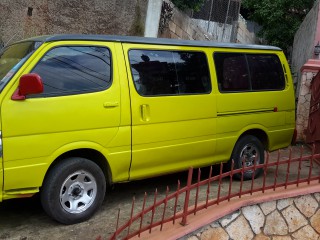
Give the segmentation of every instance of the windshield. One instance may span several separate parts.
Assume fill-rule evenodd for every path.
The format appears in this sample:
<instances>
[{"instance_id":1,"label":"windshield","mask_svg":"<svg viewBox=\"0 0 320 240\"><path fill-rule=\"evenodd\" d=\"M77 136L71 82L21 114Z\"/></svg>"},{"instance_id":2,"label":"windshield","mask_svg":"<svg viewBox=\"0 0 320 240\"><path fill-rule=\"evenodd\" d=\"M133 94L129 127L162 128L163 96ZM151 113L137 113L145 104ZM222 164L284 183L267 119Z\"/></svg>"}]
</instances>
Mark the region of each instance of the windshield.
<instances>
[{"instance_id":1,"label":"windshield","mask_svg":"<svg viewBox=\"0 0 320 240\"><path fill-rule=\"evenodd\" d=\"M41 42L30 41L28 42L23 42L11 45L7 47L6 47L0 51L0 91L2 90L5 85L19 69L22 65L35 50L37 48L41 45Z\"/></svg>"}]
</instances>

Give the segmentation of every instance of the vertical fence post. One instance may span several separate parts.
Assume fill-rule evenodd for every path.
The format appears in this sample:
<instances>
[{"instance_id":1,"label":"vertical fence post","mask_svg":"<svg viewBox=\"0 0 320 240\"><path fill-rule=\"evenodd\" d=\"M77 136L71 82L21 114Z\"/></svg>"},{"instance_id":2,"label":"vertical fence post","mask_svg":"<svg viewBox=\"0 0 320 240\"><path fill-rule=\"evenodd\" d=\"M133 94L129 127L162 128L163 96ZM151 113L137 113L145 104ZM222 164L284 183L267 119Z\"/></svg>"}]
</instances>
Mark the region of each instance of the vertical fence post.
<instances>
[{"instance_id":1,"label":"vertical fence post","mask_svg":"<svg viewBox=\"0 0 320 240\"><path fill-rule=\"evenodd\" d=\"M223 167L223 163L220 163L220 167L219 180L218 187L217 200L217 204L218 206L220 201L221 185L222 181Z\"/></svg>"},{"instance_id":2,"label":"vertical fence post","mask_svg":"<svg viewBox=\"0 0 320 240\"><path fill-rule=\"evenodd\" d=\"M266 192L265 191L266 181L267 173L267 169L269 165L269 152L267 152L266 155L266 162L264 163L263 172L263 182L262 193Z\"/></svg>"},{"instance_id":3,"label":"vertical fence post","mask_svg":"<svg viewBox=\"0 0 320 240\"><path fill-rule=\"evenodd\" d=\"M210 183L212 182L210 182L212 175L212 166L210 166L210 171L208 179L207 191L206 202L205 206L207 209L208 205L209 198L210 192Z\"/></svg>"},{"instance_id":4,"label":"vertical fence post","mask_svg":"<svg viewBox=\"0 0 320 240\"><path fill-rule=\"evenodd\" d=\"M201 178L201 171L199 167L198 172L197 187L195 200L194 211L194 215L196 215L197 210L198 198L199 194L199 190Z\"/></svg>"},{"instance_id":5,"label":"vertical fence post","mask_svg":"<svg viewBox=\"0 0 320 240\"><path fill-rule=\"evenodd\" d=\"M292 159L292 147L290 147L289 154L289 158L287 166L286 178L285 183L285 189L287 189L288 183L290 172L290 167Z\"/></svg>"},{"instance_id":6,"label":"vertical fence post","mask_svg":"<svg viewBox=\"0 0 320 240\"><path fill-rule=\"evenodd\" d=\"M155 204L156 206L156 201L158 193L157 188L156 188L154 196L154 202L152 207L152 211L150 225L149 232L150 234L152 230L154 217L156 208Z\"/></svg>"},{"instance_id":7,"label":"vertical fence post","mask_svg":"<svg viewBox=\"0 0 320 240\"><path fill-rule=\"evenodd\" d=\"M313 144L312 155L310 160L310 164L308 178L308 184L310 184L310 180L312 175L313 162L315 153L315 144Z\"/></svg>"},{"instance_id":8,"label":"vertical fence post","mask_svg":"<svg viewBox=\"0 0 320 240\"><path fill-rule=\"evenodd\" d=\"M230 201L231 192L233 179L234 164L234 160L232 159L231 169L230 173L229 177L230 176L229 184L228 195L228 201Z\"/></svg>"},{"instance_id":9,"label":"vertical fence post","mask_svg":"<svg viewBox=\"0 0 320 240\"><path fill-rule=\"evenodd\" d=\"M117 238L119 224L120 214L120 209L119 207L118 212L116 226L116 230L112 238L111 237L112 240Z\"/></svg>"},{"instance_id":10,"label":"vertical fence post","mask_svg":"<svg viewBox=\"0 0 320 240\"><path fill-rule=\"evenodd\" d=\"M142 210L141 211L142 214L141 215L140 224L138 237L140 237L141 230L142 228L143 220L145 212L144 213L146 201L147 195L146 191L144 195Z\"/></svg>"},{"instance_id":11,"label":"vertical fence post","mask_svg":"<svg viewBox=\"0 0 320 240\"><path fill-rule=\"evenodd\" d=\"M128 238L128 237L130 233L130 228L133 222L132 219L134 210L135 202L135 196L133 196L131 211L129 223L128 225L127 236L126 238Z\"/></svg>"},{"instance_id":12,"label":"vertical fence post","mask_svg":"<svg viewBox=\"0 0 320 240\"><path fill-rule=\"evenodd\" d=\"M176 216L177 207L178 199L180 192L179 193L180 189L180 181L178 180L177 188L175 198L174 211L173 220L173 224L175 224Z\"/></svg>"},{"instance_id":13,"label":"vertical fence post","mask_svg":"<svg viewBox=\"0 0 320 240\"><path fill-rule=\"evenodd\" d=\"M274 181L273 190L275 191L277 185L278 171L279 167L280 163L279 165L280 159L280 150L278 150L278 152L276 164L276 169L274 177Z\"/></svg>"},{"instance_id":14,"label":"vertical fence post","mask_svg":"<svg viewBox=\"0 0 320 240\"><path fill-rule=\"evenodd\" d=\"M166 195L164 203L163 213L161 223L160 231L162 231L164 220L167 206L168 198L169 188L167 185L166 194Z\"/></svg>"},{"instance_id":15,"label":"vertical fence post","mask_svg":"<svg viewBox=\"0 0 320 240\"><path fill-rule=\"evenodd\" d=\"M190 193L192 180L193 168L189 168L187 184L187 188L185 198L183 214L181 225L183 225L183 226L187 224L188 209L189 203Z\"/></svg>"},{"instance_id":16,"label":"vertical fence post","mask_svg":"<svg viewBox=\"0 0 320 240\"><path fill-rule=\"evenodd\" d=\"M303 152L303 148L301 145L300 150L300 155L299 162L298 171L297 182L296 186L298 187L300 182L300 177L302 166L301 168L302 160Z\"/></svg>"}]
</instances>

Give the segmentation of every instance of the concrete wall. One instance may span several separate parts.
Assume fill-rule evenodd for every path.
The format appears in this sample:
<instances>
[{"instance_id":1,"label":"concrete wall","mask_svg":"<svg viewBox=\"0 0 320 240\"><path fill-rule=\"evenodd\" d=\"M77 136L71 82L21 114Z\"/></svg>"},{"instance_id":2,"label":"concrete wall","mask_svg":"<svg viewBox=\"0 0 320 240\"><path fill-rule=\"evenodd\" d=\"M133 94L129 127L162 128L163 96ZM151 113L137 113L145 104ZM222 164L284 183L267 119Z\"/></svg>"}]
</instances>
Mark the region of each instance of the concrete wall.
<instances>
[{"instance_id":1,"label":"concrete wall","mask_svg":"<svg viewBox=\"0 0 320 240\"><path fill-rule=\"evenodd\" d=\"M168 20L168 24L165 25L167 26L162 27L160 26L158 37L163 38L185 39L188 40L213 40L213 37L200 27L186 14L177 9L170 1L170 5L172 6L172 17ZM164 22L163 19L160 19L160 22ZM163 28L162 32L161 28Z\"/></svg>"},{"instance_id":2,"label":"concrete wall","mask_svg":"<svg viewBox=\"0 0 320 240\"><path fill-rule=\"evenodd\" d=\"M238 22L237 36L237 40L236 38L237 43L248 44L257 44L261 43L260 39L256 37L256 31L254 27L255 26L254 23L251 23L251 27L250 30L247 24L247 22L240 14Z\"/></svg>"},{"instance_id":3,"label":"concrete wall","mask_svg":"<svg viewBox=\"0 0 320 240\"><path fill-rule=\"evenodd\" d=\"M183 39L192 40L208 40L220 42L232 42L233 26L229 24L224 25L220 23L214 22L209 22L205 20L197 19L192 19L186 14L180 11L170 2L170 4L173 8L172 17L163 31L159 31L158 37L171 38ZM246 20L240 17L236 31L236 43L251 44L259 43L261 41L256 36L256 32L248 30L247 24ZM164 19L160 19L160 26L162 21Z\"/></svg>"},{"instance_id":4,"label":"concrete wall","mask_svg":"<svg viewBox=\"0 0 320 240\"><path fill-rule=\"evenodd\" d=\"M316 44L320 39L316 39L317 31L320 32L318 23L319 5L319 0L318 0L308 14L298 30L295 35L293 46L293 49L291 62L292 70L297 91L297 95L299 95L300 83L301 74L300 71L301 67L307 62L307 60L314 57L313 52Z\"/></svg>"},{"instance_id":5,"label":"concrete wall","mask_svg":"<svg viewBox=\"0 0 320 240\"><path fill-rule=\"evenodd\" d=\"M162 5L162 0L148 0L147 16L146 17L144 35L146 37L157 37L161 13Z\"/></svg>"},{"instance_id":6,"label":"concrete wall","mask_svg":"<svg viewBox=\"0 0 320 240\"><path fill-rule=\"evenodd\" d=\"M101 34L132 35L143 35L148 0L55 0L0 0L0 38L5 44L12 38L13 41L37 35L68 33Z\"/></svg>"},{"instance_id":7,"label":"concrete wall","mask_svg":"<svg viewBox=\"0 0 320 240\"><path fill-rule=\"evenodd\" d=\"M212 36L214 41L221 42L231 42L232 32L232 28L233 26L229 24L223 24L216 22L212 22L211 20L210 24L208 21L200 19L193 19L193 21L196 25L209 32ZM208 27L209 25L209 29Z\"/></svg>"}]
</instances>

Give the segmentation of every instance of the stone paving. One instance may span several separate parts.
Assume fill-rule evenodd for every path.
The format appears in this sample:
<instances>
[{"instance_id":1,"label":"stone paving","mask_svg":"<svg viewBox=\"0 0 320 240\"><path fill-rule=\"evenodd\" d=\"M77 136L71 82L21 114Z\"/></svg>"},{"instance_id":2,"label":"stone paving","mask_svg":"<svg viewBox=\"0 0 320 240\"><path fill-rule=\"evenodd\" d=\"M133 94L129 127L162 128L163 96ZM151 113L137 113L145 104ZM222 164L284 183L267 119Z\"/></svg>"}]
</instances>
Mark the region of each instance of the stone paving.
<instances>
[{"instance_id":1,"label":"stone paving","mask_svg":"<svg viewBox=\"0 0 320 240\"><path fill-rule=\"evenodd\" d=\"M180 239L181 240L268 240L289 240L293 239L300 240L320 240L320 193L315 193L298 197L272 201L250 206L244 207L239 210L216 221L191 234Z\"/></svg>"}]
</instances>

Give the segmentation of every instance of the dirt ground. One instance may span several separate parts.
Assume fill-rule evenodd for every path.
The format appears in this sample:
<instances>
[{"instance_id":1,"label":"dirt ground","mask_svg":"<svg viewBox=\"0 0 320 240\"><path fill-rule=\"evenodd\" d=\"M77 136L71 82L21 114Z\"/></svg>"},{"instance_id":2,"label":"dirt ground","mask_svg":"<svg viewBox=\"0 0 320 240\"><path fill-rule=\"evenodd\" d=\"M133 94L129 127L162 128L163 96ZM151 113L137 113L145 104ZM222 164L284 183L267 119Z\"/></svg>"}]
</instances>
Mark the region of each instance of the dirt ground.
<instances>
[{"instance_id":1,"label":"dirt ground","mask_svg":"<svg viewBox=\"0 0 320 240\"><path fill-rule=\"evenodd\" d=\"M159 199L163 196L167 185L172 189L176 188L177 181L179 178L184 186L187 178L187 172L186 172L145 180L119 184L108 190L106 197L101 209L96 213L94 217L86 222L69 226L62 225L49 218L42 209L39 196L35 196L31 198L8 200L0 203L0 239L16 240L43 239L96 239L99 235L106 239L114 232L118 214L118 209L121 208L120 223L124 223L130 215L132 200L133 196L136 196L136 200L140 204L145 193L152 195L157 187L159 194Z\"/></svg>"},{"instance_id":2,"label":"dirt ground","mask_svg":"<svg viewBox=\"0 0 320 240\"><path fill-rule=\"evenodd\" d=\"M115 230L119 208L121 209L120 216L120 225L124 223L130 216L133 195L136 199L135 204L135 214L141 209L143 197L145 192L150 196L147 199L147 205L154 201L153 195L156 187L158 191L158 195L157 199L161 199L165 194L167 185L172 193L176 188L178 179L181 181L181 186L185 186L187 178L187 172L183 172L141 181L118 184L108 191L105 200L101 209L96 213L94 217L86 222L69 226L62 225L49 218L44 212L41 207L40 201L38 196L28 199L17 199L4 201L0 205L0 239L20 240L39 239L95 239L99 236L106 240ZM303 162L301 176L305 176L309 173L310 166L309 162ZM268 173L271 177L266 179L271 184L274 180L274 173L275 169L271 169ZM289 150L285 149L281 151L281 159L289 157ZM300 153L299 147L293 147L293 157L298 157ZM294 179L297 173L297 166L291 166L293 170L290 175ZM209 173L208 167L201 170L204 179ZM213 168L213 176L219 173L219 165ZM313 174L319 174L319 166L313 166ZM222 193L228 191L228 182L222 186ZM287 169L282 168L279 172L280 176L284 177ZM277 156L277 151L270 155L270 159L274 161ZM205 187L200 190L205 197L206 187ZM239 182L232 182L235 189L239 184ZM303 154L311 153L306 147ZM183 203L179 203L178 210L181 209ZM261 176L257 183L262 180ZM213 192L216 186L213 186Z\"/></svg>"}]
</instances>

